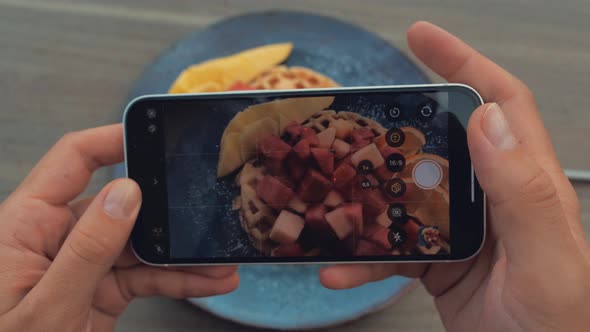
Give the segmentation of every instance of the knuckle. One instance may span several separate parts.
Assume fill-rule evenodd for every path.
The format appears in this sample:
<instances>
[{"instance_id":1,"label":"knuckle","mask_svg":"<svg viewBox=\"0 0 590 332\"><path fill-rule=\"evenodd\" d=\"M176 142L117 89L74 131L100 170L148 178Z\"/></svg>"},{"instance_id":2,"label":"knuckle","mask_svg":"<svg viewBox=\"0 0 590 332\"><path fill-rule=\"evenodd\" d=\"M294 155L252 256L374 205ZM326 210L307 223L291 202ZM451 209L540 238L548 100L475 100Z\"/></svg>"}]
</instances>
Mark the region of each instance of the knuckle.
<instances>
[{"instance_id":1,"label":"knuckle","mask_svg":"<svg viewBox=\"0 0 590 332\"><path fill-rule=\"evenodd\" d=\"M517 83L518 90L518 94L522 97L529 103L535 104L535 96L533 92L526 83L519 79L515 77L515 79Z\"/></svg>"},{"instance_id":2,"label":"knuckle","mask_svg":"<svg viewBox=\"0 0 590 332\"><path fill-rule=\"evenodd\" d=\"M76 146L78 141L81 134L81 132L79 131L74 131L66 133L62 136L58 142L58 144L66 146Z\"/></svg>"},{"instance_id":3,"label":"knuckle","mask_svg":"<svg viewBox=\"0 0 590 332\"><path fill-rule=\"evenodd\" d=\"M557 194L557 190L547 173L543 169L539 169L531 174L529 178L524 181L520 186L520 190L521 196L526 202L542 208L552 208L560 205L561 203Z\"/></svg>"},{"instance_id":4,"label":"knuckle","mask_svg":"<svg viewBox=\"0 0 590 332\"><path fill-rule=\"evenodd\" d=\"M107 238L98 234L92 234L82 227L76 227L72 230L71 237L71 241L68 241L71 252L80 260L88 264L99 265L103 265L107 263L105 257L107 257L106 253L110 253L112 249Z\"/></svg>"}]
</instances>

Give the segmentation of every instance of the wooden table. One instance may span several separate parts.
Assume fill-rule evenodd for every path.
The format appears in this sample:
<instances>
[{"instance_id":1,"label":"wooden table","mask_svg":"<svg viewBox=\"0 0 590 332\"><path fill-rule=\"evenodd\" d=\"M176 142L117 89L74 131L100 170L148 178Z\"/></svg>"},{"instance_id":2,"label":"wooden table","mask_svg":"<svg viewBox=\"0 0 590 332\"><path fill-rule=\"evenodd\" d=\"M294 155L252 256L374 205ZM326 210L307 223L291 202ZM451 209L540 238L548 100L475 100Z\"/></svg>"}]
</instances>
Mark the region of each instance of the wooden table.
<instances>
[{"instance_id":1,"label":"wooden table","mask_svg":"<svg viewBox=\"0 0 590 332\"><path fill-rule=\"evenodd\" d=\"M277 8L310 11L338 17L358 24L377 33L407 51L405 29L415 20L426 19L439 24L457 34L528 83L537 96L539 107L563 165L572 168L590 168L588 92L590 85L590 25L586 22L590 11L590 2L582 0L543 3L531 1L516 4L512 1L497 1L489 5L469 0L391 3L393 1L294 1L278 3L274 1L114 0L0 0L0 93L2 105L0 116L0 199L6 197L29 171L41 155L65 132L119 121L125 97L134 79L164 49L186 34L230 15ZM135 301L120 321L117 331L237 331L239 326L217 319L180 301L155 298ZM419 288L394 306L349 325L335 328L330 331L441 331L442 327L431 300L423 289ZM587 233L590 229L590 184L575 184L582 206L582 216ZM110 169L97 173L87 192L96 192L110 177Z\"/></svg>"}]
</instances>

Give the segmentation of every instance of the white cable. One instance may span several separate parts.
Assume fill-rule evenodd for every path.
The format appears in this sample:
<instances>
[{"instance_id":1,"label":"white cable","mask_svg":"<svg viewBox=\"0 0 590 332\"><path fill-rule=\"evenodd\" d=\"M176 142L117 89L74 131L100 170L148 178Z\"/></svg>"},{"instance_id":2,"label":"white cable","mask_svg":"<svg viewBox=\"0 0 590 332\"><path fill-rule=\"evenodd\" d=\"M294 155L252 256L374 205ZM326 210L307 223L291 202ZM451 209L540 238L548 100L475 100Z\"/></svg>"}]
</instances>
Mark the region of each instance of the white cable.
<instances>
[{"instance_id":1,"label":"white cable","mask_svg":"<svg viewBox=\"0 0 590 332\"><path fill-rule=\"evenodd\" d=\"M569 179L573 181L590 181L590 171L588 170L587 170L586 170L564 169L564 172Z\"/></svg>"}]
</instances>

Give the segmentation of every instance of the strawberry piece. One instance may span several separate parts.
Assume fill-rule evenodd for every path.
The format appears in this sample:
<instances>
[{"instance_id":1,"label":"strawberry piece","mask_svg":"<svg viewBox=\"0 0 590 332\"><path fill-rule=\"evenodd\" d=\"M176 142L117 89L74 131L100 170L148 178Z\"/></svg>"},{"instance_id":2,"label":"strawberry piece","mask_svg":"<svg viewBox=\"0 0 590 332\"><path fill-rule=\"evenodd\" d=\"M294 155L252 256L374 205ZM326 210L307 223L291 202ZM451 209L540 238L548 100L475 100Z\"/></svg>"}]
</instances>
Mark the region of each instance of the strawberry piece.
<instances>
[{"instance_id":1,"label":"strawberry piece","mask_svg":"<svg viewBox=\"0 0 590 332\"><path fill-rule=\"evenodd\" d=\"M269 206L278 211L282 210L291 200L295 194L291 188L286 185L278 178L274 176L266 175L260 181L257 186L256 191L260 198Z\"/></svg>"},{"instance_id":2,"label":"strawberry piece","mask_svg":"<svg viewBox=\"0 0 590 332\"><path fill-rule=\"evenodd\" d=\"M348 163L341 163L336 169L333 174L334 187L343 191L347 186L347 185L351 183L356 174L356 170Z\"/></svg>"},{"instance_id":3,"label":"strawberry piece","mask_svg":"<svg viewBox=\"0 0 590 332\"><path fill-rule=\"evenodd\" d=\"M352 131L352 141L354 142L367 140L371 141L374 137L374 134L370 128L366 127L359 127L361 128L357 128Z\"/></svg>"},{"instance_id":4,"label":"strawberry piece","mask_svg":"<svg viewBox=\"0 0 590 332\"><path fill-rule=\"evenodd\" d=\"M301 160L307 160L311 155L310 146L310 142L306 139L301 139L293 148L293 150Z\"/></svg>"},{"instance_id":5,"label":"strawberry piece","mask_svg":"<svg viewBox=\"0 0 590 332\"><path fill-rule=\"evenodd\" d=\"M286 160L286 164L289 176L292 182L296 183L300 182L305 175L307 171L307 164L305 161L300 159L297 155L292 153Z\"/></svg>"},{"instance_id":6,"label":"strawberry piece","mask_svg":"<svg viewBox=\"0 0 590 332\"><path fill-rule=\"evenodd\" d=\"M308 141L310 146L316 147L319 146L319 139L316 132L311 128L303 126L301 136L302 141L304 139Z\"/></svg>"},{"instance_id":7,"label":"strawberry piece","mask_svg":"<svg viewBox=\"0 0 590 332\"><path fill-rule=\"evenodd\" d=\"M333 184L319 172L313 169L309 169L301 182L298 192L300 197L304 202L309 203L317 203L322 202L331 189Z\"/></svg>"},{"instance_id":8,"label":"strawberry piece","mask_svg":"<svg viewBox=\"0 0 590 332\"><path fill-rule=\"evenodd\" d=\"M255 90L257 89L241 81L235 81L228 89L228 91L238 91L251 90Z\"/></svg>"},{"instance_id":9,"label":"strawberry piece","mask_svg":"<svg viewBox=\"0 0 590 332\"><path fill-rule=\"evenodd\" d=\"M350 152L353 153L354 153L371 144L371 141L369 140L357 140L359 141L354 141L350 146Z\"/></svg>"},{"instance_id":10,"label":"strawberry piece","mask_svg":"<svg viewBox=\"0 0 590 332\"><path fill-rule=\"evenodd\" d=\"M385 182L393 178L394 173L389 170L386 166L387 165L383 164L375 169L374 170L373 172L380 182Z\"/></svg>"},{"instance_id":11,"label":"strawberry piece","mask_svg":"<svg viewBox=\"0 0 590 332\"><path fill-rule=\"evenodd\" d=\"M270 159L264 159L263 163L267 168L272 175L280 175L283 170L283 162L282 160Z\"/></svg>"},{"instance_id":12,"label":"strawberry piece","mask_svg":"<svg viewBox=\"0 0 590 332\"><path fill-rule=\"evenodd\" d=\"M362 239L358 241L358 243L356 249L354 253L355 256L372 256L389 255L388 251L379 246L372 242Z\"/></svg>"},{"instance_id":13,"label":"strawberry piece","mask_svg":"<svg viewBox=\"0 0 590 332\"><path fill-rule=\"evenodd\" d=\"M389 240L389 235L390 229L379 226L374 232L367 237L369 241L371 241L385 250L389 250L393 249L393 246Z\"/></svg>"},{"instance_id":14,"label":"strawberry piece","mask_svg":"<svg viewBox=\"0 0 590 332\"><path fill-rule=\"evenodd\" d=\"M328 149L318 148L311 148L311 153L314 158L317 162L319 166L321 171L326 175L331 176L334 170L334 156L332 152Z\"/></svg>"},{"instance_id":15,"label":"strawberry piece","mask_svg":"<svg viewBox=\"0 0 590 332\"><path fill-rule=\"evenodd\" d=\"M304 127L294 121L290 121L285 127L284 132L286 135L289 143L294 144L296 144L299 140L301 136Z\"/></svg>"},{"instance_id":16,"label":"strawberry piece","mask_svg":"<svg viewBox=\"0 0 590 332\"><path fill-rule=\"evenodd\" d=\"M329 232L331 228L329 224L326 222L325 217L327 211L325 206L323 204L319 204L311 207L306 211L305 216L305 221L314 231L319 232Z\"/></svg>"},{"instance_id":17,"label":"strawberry piece","mask_svg":"<svg viewBox=\"0 0 590 332\"><path fill-rule=\"evenodd\" d=\"M274 135L269 135L264 138L258 142L257 147L257 152L265 158L276 160L284 160L292 149L290 146L278 137Z\"/></svg>"},{"instance_id":18,"label":"strawberry piece","mask_svg":"<svg viewBox=\"0 0 590 332\"><path fill-rule=\"evenodd\" d=\"M392 147L388 145L382 145L380 148L378 145L378 148L381 154L385 159L392 154L396 154L395 153L404 155L403 154L399 149Z\"/></svg>"}]
</instances>

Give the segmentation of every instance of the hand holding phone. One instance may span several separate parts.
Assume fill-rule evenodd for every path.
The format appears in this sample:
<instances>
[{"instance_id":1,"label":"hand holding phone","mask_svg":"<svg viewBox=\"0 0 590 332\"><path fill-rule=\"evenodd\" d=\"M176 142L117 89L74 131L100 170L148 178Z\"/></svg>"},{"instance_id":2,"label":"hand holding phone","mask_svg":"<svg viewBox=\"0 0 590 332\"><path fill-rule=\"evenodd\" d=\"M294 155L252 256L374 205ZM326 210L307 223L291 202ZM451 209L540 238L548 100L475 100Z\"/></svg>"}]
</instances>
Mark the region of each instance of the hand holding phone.
<instances>
[{"instance_id":1,"label":"hand holding phone","mask_svg":"<svg viewBox=\"0 0 590 332\"><path fill-rule=\"evenodd\" d=\"M559 330L584 331L588 325L588 302L590 291L587 286L590 275L590 249L583 230L576 194L561 168L540 117L530 90L518 79L449 33L429 23L418 22L409 29L408 40L413 53L435 72L452 82L468 84L477 89L486 101L496 101L498 105L487 104L478 108L472 116L468 130L469 146L477 177L486 193L489 204L489 231L484 248L477 256L464 262L444 264L363 264L325 267L320 274L320 281L329 288L348 288L396 275L420 278L428 292L433 296L446 329L454 331L471 331L475 329L486 331L535 331L552 329Z\"/></svg>"},{"instance_id":2,"label":"hand holding phone","mask_svg":"<svg viewBox=\"0 0 590 332\"><path fill-rule=\"evenodd\" d=\"M230 263L422 261L447 261L467 259L481 248L484 235L483 195L474 177L466 143L465 127L470 114L482 102L475 90L459 85L425 85L421 86L352 88L175 96L146 96L131 103L125 114L127 168L129 176L141 185L145 201L132 237L133 248L140 259L152 264L207 264Z\"/></svg>"}]
</instances>

